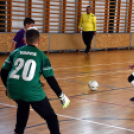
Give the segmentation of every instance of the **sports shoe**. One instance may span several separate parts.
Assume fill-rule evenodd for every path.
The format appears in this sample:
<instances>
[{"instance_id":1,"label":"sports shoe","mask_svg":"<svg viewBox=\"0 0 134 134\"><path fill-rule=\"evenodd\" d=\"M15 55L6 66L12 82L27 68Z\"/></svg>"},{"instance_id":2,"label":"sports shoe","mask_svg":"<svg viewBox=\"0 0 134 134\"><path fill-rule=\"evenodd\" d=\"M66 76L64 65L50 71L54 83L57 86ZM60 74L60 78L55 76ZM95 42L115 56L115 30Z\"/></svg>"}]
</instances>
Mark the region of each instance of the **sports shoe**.
<instances>
[{"instance_id":1,"label":"sports shoe","mask_svg":"<svg viewBox=\"0 0 134 134\"><path fill-rule=\"evenodd\" d=\"M85 52L85 55L89 55L90 53L91 52L87 52L86 54Z\"/></svg>"},{"instance_id":2,"label":"sports shoe","mask_svg":"<svg viewBox=\"0 0 134 134\"><path fill-rule=\"evenodd\" d=\"M134 101L134 97L133 97L129 99L131 100L129 101Z\"/></svg>"}]
</instances>

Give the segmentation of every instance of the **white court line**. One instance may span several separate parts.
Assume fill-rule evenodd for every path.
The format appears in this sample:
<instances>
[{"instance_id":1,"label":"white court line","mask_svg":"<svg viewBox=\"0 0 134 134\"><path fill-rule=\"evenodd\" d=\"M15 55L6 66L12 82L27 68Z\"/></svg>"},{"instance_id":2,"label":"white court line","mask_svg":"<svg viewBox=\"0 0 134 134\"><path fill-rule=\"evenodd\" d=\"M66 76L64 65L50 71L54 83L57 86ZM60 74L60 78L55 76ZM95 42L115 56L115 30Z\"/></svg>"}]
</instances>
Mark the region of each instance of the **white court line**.
<instances>
[{"instance_id":1,"label":"white court line","mask_svg":"<svg viewBox=\"0 0 134 134\"><path fill-rule=\"evenodd\" d=\"M106 127L111 128L119 129L124 130L131 132L134 132L134 130L132 129L125 128L116 126L112 126L104 123L96 122L88 120L82 120L84 119L77 118L70 116L62 115L58 114L56 115L62 116L67 118L72 119L79 121L87 122L90 123L95 124Z\"/></svg>"},{"instance_id":2,"label":"white court line","mask_svg":"<svg viewBox=\"0 0 134 134\"><path fill-rule=\"evenodd\" d=\"M58 68L58 69L54 69L54 70L60 70L60 69L71 69L71 68L80 68L84 66L101 66L101 65L126 64L126 63L133 63L133 62L126 62L126 63L96 64L96 65L83 65L83 66L73 66L69 68ZM97 74L97 75L86 75L86 76L66 77L66 78L56 78L56 79L69 79L69 78L76 78L76 77L99 76L99 75L105 75L105 74L109 74L109 73L105 73L105 74ZM5 87L3 85L0 85L0 87ZM126 71L120 71L120 72L126 72ZM42 82L45 82L45 81L42 81ZM119 71L118 71L119 72ZM128 71L129 72L129 71ZM110 73L111 74L111 73Z\"/></svg>"},{"instance_id":3,"label":"white court line","mask_svg":"<svg viewBox=\"0 0 134 134\"><path fill-rule=\"evenodd\" d=\"M87 66L98 66L109 65L122 64L130 63L134 63L134 62L127 62L125 63L115 63L105 64L101 64L89 65L76 66L72 66L67 68L59 68L53 70L67 69L77 68L81 68Z\"/></svg>"},{"instance_id":4,"label":"white court line","mask_svg":"<svg viewBox=\"0 0 134 134\"><path fill-rule=\"evenodd\" d=\"M113 126L108 124L97 122L92 121L88 120L83 120L83 119L70 116L65 115L57 114L57 116L65 117L66 118L73 119L79 121L86 122L98 125L110 128L113 128L127 131L132 132L134 132L134 130L132 129L125 128L116 126ZM17 108L17 106L3 103L0 103L0 105L7 106L14 108ZM31 109L29 110L33 111L35 110Z\"/></svg>"},{"instance_id":5,"label":"white court line","mask_svg":"<svg viewBox=\"0 0 134 134\"><path fill-rule=\"evenodd\" d=\"M111 72L107 72L93 75L89 75L79 76L72 77L58 78L55 79L59 79L65 79L63 80L73 78L82 77L95 76L103 75L112 74L122 73L123 72L123 73L132 72L132 70L128 70L126 71L121 71ZM44 82L44 81L43 80L43 82Z\"/></svg>"},{"instance_id":6,"label":"white court line","mask_svg":"<svg viewBox=\"0 0 134 134\"><path fill-rule=\"evenodd\" d=\"M61 80L60 79L64 80L74 78L87 77L88 77L92 76L90 77L95 76L104 75L111 74L115 74L120 73L124 72L122 73L132 72L132 70L128 70L124 71L120 71L112 72L107 72L93 75L89 75L79 76L71 77L59 78L55 78L57 79ZM0 87L5 87L2 85L0 85ZM44 82L45 82L45 80L41 81Z\"/></svg>"}]
</instances>

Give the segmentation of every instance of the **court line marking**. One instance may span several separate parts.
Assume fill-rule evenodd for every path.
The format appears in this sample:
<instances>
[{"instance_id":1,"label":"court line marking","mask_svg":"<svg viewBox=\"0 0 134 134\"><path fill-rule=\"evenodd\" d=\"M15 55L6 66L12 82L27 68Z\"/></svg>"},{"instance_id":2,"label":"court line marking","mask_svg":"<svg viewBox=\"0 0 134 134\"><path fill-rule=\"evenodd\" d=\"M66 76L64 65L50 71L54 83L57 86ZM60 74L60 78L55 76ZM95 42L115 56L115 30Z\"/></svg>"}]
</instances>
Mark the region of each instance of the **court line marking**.
<instances>
[{"instance_id":1,"label":"court line marking","mask_svg":"<svg viewBox=\"0 0 134 134\"><path fill-rule=\"evenodd\" d=\"M67 68L58 68L53 70L67 69L78 68L80 68L88 66L97 66L110 65L114 65L118 64L116 65L120 64L133 63L134 63L134 62L127 62L123 63L115 63L105 64L101 64L89 65L76 66L72 66ZM126 68L127 68L127 67L126 66Z\"/></svg>"},{"instance_id":2,"label":"court line marking","mask_svg":"<svg viewBox=\"0 0 134 134\"><path fill-rule=\"evenodd\" d=\"M45 125L47 125L47 123L42 123L38 124L24 128L27 129L38 127ZM59 122L70 121L75 121L72 119L67 119L69 120L65 119L67 120L59 120Z\"/></svg>"},{"instance_id":3,"label":"court line marking","mask_svg":"<svg viewBox=\"0 0 134 134\"><path fill-rule=\"evenodd\" d=\"M125 130L132 132L134 132L134 130L133 129L129 129L120 127L113 126L102 123L90 121L85 120L78 118L77 118L70 116L63 115L57 114L57 115L61 116L72 119L82 121L84 121L96 124L108 127L112 128L111 127L120 129ZM63 68L61 69L67 69L76 68L80 68L84 66L75 66L77 67ZM86 66L91 66L104 65L112 65L110 64L98 64L96 65L83 65ZM9 107L13 106L11 107L16 108L18 107L7 104L6 105L7 106L11 106ZM126 64L124 63L111 63L114 64ZM53 70L59 70L60 68L56 69ZM129 63L133 63L131 62L126 62ZM1 86L3 87L3 85L0 85ZM33 112L33 109L29 109L32 110ZM1 102L0 104L2 104ZM86 76L85 75L85 77L86 77ZM3 104L4 104L4 103L3 102Z\"/></svg>"},{"instance_id":4,"label":"court line marking","mask_svg":"<svg viewBox=\"0 0 134 134\"><path fill-rule=\"evenodd\" d=\"M0 108L0 110L3 109L12 108L10 107L4 107Z\"/></svg>"},{"instance_id":5,"label":"court line marking","mask_svg":"<svg viewBox=\"0 0 134 134\"><path fill-rule=\"evenodd\" d=\"M90 77L94 76L98 76L100 75L104 76L102 75L113 74L121 73L124 72L122 73L132 72L132 70L125 70L127 71L123 71L109 72L101 73L93 75L87 75L81 76L83 75L71 77L59 78L55 78L58 79L67 79L81 77L85 77L92 76ZM44 82L44 81L43 80L43 82Z\"/></svg>"},{"instance_id":6,"label":"court line marking","mask_svg":"<svg viewBox=\"0 0 134 134\"><path fill-rule=\"evenodd\" d=\"M79 118L77 118L70 116L63 115L57 114L58 116L62 116L68 118L80 121L90 122L91 123L104 126L107 127L111 127L109 128L113 127L111 128L116 128L128 131L133 132L134 132L134 130L133 129L129 129L120 127L113 126L106 124L98 122L84 120ZM4 104L4 106L9 106L15 108L17 108L17 106L9 105L9 104L0 103L2 106ZM117 71L119 72L118 73L123 72L130 72L128 71ZM100 65L112 65L110 64L97 64ZM87 66L97 66L95 65L84 65ZM85 76L76 76L79 77L87 77ZM77 78L75 77L66 77L69 78ZM116 71L115 73L111 73L110 74L114 74L117 73ZM126 64L124 63L118 63L119 64ZM96 75L89 75L92 76L98 76ZM32 111L33 111L33 109L29 109ZM64 79L62 78L57 78L60 79ZM117 64L117 63L113 63L113 64ZM99 74L97 75L101 75L103 74ZM105 74L109 74L110 73L107 73ZM0 85L1 86L3 87L3 85ZM77 68L79 67L78 65ZM66 68L61 68L64 69Z\"/></svg>"},{"instance_id":7,"label":"court line marking","mask_svg":"<svg viewBox=\"0 0 134 134\"><path fill-rule=\"evenodd\" d=\"M92 121L79 118L71 116L64 115L58 114L56 115L59 116L71 119L75 120L80 121L86 122L98 125L110 128L113 128L127 131L132 132L134 132L134 130L132 129L125 128L111 125L99 122ZM0 103L0 105L9 106L15 108L17 108L17 106L3 103ZM29 110L33 111L35 110L31 109Z\"/></svg>"},{"instance_id":8,"label":"court line marking","mask_svg":"<svg viewBox=\"0 0 134 134\"><path fill-rule=\"evenodd\" d=\"M60 77L65 76L74 75L83 74L96 73L105 72L103 73L108 72L109 72L121 70L126 70L126 68L122 68L118 69L114 69L106 70L101 70L86 72L88 71L84 72L78 72L66 74L61 75L57 75L54 77L59 77L62 76Z\"/></svg>"},{"instance_id":9,"label":"court line marking","mask_svg":"<svg viewBox=\"0 0 134 134\"><path fill-rule=\"evenodd\" d=\"M70 78L74 78L85 77L90 77L88 76L92 77L97 76L101 76L102 75L103 76L109 74L115 74L120 73L124 72L122 73L132 72L132 70L128 70L124 71L120 71L110 72L101 73L93 75L87 75L81 76L83 75L71 77L59 78L56 77L56 79L57 79L61 80L59 79L63 80L70 79ZM4 87L4 85L0 85L0 87ZM43 82L47 81L45 80L41 81Z\"/></svg>"},{"instance_id":10,"label":"court line marking","mask_svg":"<svg viewBox=\"0 0 134 134\"><path fill-rule=\"evenodd\" d=\"M67 76L74 75L74 76L82 74L84 75L85 74L100 73L103 73L108 72L106 73L110 72L117 71L125 70L129 70L125 68L119 68L121 69L116 69L106 70L102 70L92 71L86 72L88 71L84 72L80 72L70 73L59 75L55 75L56 79L58 77Z\"/></svg>"},{"instance_id":11,"label":"court line marking","mask_svg":"<svg viewBox=\"0 0 134 134\"><path fill-rule=\"evenodd\" d=\"M97 76L102 75L109 74L109 71L108 73L102 74L91 75L81 76L72 77L60 78L55 78L58 79L66 79L70 78L83 77L93 76ZM85 66L95 66L108 65L117 64L121 64L132 63L134 62L127 62L125 63L115 63L107 64L103 64L89 65L82 65ZM55 69L53 70L67 69L76 68L80 68L83 66L73 66L69 68L62 68ZM110 74L114 74L118 72L128 72L133 70L129 70L127 71L118 71L114 73L110 73ZM4 85L0 85L0 87L4 87ZM122 70L124 69L126 68L122 68ZM44 80L43 82L45 82ZM89 71L89 73L90 73L90 72Z\"/></svg>"},{"instance_id":12,"label":"court line marking","mask_svg":"<svg viewBox=\"0 0 134 134\"><path fill-rule=\"evenodd\" d=\"M134 110L134 107L126 105L124 105L116 103L104 101L97 101L87 98L83 99L85 98L81 98L83 97L81 96L75 95L77 96L69 96L69 98L74 99L81 100L86 102L99 103L111 105L120 107L124 108L122 107L129 108L133 108ZM58 98L50 98L54 100L58 100ZM49 97L49 101L52 101L50 99ZM56 96L54 95L49 95L52 96ZM117 88L117 90L118 90L118 89ZM88 94L87 93L87 95L88 95Z\"/></svg>"}]
</instances>

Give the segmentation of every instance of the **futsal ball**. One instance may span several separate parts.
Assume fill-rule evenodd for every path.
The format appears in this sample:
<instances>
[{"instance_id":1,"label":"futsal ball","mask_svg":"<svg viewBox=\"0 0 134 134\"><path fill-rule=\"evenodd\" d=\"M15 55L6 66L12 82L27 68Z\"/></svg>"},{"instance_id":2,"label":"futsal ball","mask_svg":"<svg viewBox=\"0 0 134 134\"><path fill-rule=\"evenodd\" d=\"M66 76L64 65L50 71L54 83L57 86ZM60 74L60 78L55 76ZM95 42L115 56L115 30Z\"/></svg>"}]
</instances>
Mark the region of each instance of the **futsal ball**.
<instances>
[{"instance_id":1,"label":"futsal ball","mask_svg":"<svg viewBox=\"0 0 134 134\"><path fill-rule=\"evenodd\" d=\"M98 82L94 80L93 80L88 83L89 89L95 91L99 86Z\"/></svg>"}]
</instances>

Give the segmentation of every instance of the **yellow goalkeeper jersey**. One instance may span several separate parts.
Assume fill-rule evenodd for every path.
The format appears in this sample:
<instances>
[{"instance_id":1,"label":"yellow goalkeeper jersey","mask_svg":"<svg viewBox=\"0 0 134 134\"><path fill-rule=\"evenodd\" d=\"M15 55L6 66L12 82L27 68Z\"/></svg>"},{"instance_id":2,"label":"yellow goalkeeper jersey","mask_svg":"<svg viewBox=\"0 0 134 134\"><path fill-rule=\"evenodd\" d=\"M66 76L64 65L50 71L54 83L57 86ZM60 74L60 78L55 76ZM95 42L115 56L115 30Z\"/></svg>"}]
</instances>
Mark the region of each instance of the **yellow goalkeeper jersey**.
<instances>
[{"instance_id":1,"label":"yellow goalkeeper jersey","mask_svg":"<svg viewBox=\"0 0 134 134\"><path fill-rule=\"evenodd\" d=\"M80 21L78 28L81 29L82 26L82 31L96 31L96 18L94 14L92 13L89 14L85 13L84 13L81 18Z\"/></svg>"}]
</instances>

